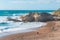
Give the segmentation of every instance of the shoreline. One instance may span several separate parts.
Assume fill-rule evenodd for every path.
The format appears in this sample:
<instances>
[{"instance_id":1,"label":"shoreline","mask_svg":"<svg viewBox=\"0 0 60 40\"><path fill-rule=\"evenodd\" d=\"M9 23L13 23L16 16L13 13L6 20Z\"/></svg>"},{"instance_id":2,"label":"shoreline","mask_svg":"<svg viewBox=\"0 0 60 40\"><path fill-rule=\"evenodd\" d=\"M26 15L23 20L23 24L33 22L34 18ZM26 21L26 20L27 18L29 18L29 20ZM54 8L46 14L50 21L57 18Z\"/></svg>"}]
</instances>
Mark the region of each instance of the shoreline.
<instances>
[{"instance_id":1,"label":"shoreline","mask_svg":"<svg viewBox=\"0 0 60 40\"><path fill-rule=\"evenodd\" d=\"M58 33L60 33L59 31L60 30L60 24L59 25L60 21L53 21L53 22L48 22L48 24L43 27L40 28L34 31L31 31L31 32L26 32L26 33L17 33L17 34L13 34L5 37L6 37L0 38L0 40L8 40L9 39L9 40L53 40L54 39L55 40L55 39L57 40L57 39L60 39L60 34L58 35ZM52 31L51 27L57 28L57 30L53 29ZM59 26L59 27L58 27ZM57 35L58 35L58 36Z\"/></svg>"},{"instance_id":2,"label":"shoreline","mask_svg":"<svg viewBox=\"0 0 60 40\"><path fill-rule=\"evenodd\" d=\"M29 31L27 28L26 30L22 30L22 31L18 30L17 31L12 31L12 32L3 32L3 33L0 33L0 38L4 37L9 35L13 35L13 34L19 34L19 33L27 33L27 32L31 32L34 31L40 28L40 27L39 28L31 29ZM28 31L27 30L28 30Z\"/></svg>"},{"instance_id":3,"label":"shoreline","mask_svg":"<svg viewBox=\"0 0 60 40\"><path fill-rule=\"evenodd\" d=\"M16 33L25 33L25 32L31 32L31 31L34 31L42 27L42 26L46 25L46 23L37 22L37 23L36 22L34 22L34 25L31 25L31 23L29 24L29 23L27 23L27 26L26 25L22 27L22 29L19 27L18 28L8 29L3 31L3 32L0 33L1 34L0 37L3 37L8 35L11 35L11 34L16 34ZM31 25L31 27L29 25ZM39 25L39 24L41 24ZM45 24L43 25L43 24ZM25 27L26 26L26 28ZM38 23L38 24L37 24ZM29 27L28 26L29 26ZM23 28L24 27L24 28Z\"/></svg>"}]
</instances>

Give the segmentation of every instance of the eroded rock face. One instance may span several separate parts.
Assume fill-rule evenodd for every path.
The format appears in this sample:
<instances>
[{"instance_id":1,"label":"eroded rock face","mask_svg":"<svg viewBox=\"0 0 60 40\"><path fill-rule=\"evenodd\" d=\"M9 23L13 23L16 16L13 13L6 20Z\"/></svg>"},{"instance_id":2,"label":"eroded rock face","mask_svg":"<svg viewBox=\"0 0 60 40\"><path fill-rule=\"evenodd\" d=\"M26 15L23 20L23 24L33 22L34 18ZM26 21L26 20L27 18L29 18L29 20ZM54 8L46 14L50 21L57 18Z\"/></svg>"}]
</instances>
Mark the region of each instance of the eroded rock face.
<instances>
[{"instance_id":1,"label":"eroded rock face","mask_svg":"<svg viewBox=\"0 0 60 40\"><path fill-rule=\"evenodd\" d=\"M47 13L29 13L28 15L22 16L21 17L22 21L31 22L45 22L54 20L53 16L51 14Z\"/></svg>"}]
</instances>

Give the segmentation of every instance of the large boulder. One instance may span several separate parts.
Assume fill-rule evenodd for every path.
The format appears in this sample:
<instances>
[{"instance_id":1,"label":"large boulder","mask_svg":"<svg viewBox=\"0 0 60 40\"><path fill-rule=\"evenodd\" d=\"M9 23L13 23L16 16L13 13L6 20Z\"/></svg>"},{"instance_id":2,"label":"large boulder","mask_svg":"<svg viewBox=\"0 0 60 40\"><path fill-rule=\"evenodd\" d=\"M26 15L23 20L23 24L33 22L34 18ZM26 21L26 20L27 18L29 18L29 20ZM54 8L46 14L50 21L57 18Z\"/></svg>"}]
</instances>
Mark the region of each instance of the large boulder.
<instances>
[{"instance_id":1,"label":"large boulder","mask_svg":"<svg viewBox=\"0 0 60 40\"><path fill-rule=\"evenodd\" d=\"M38 21L45 22L49 21L53 21L54 19L52 15L48 13L40 13L40 16L38 17Z\"/></svg>"}]
</instances>

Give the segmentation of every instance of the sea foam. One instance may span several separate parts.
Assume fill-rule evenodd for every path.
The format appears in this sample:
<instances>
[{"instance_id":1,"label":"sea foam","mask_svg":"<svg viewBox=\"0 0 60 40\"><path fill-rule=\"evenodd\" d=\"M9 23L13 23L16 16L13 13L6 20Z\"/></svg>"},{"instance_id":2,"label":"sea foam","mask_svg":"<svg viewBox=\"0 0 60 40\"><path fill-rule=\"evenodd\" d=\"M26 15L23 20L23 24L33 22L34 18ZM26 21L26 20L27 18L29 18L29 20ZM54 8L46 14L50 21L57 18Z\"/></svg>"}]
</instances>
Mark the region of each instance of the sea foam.
<instances>
[{"instance_id":1,"label":"sea foam","mask_svg":"<svg viewBox=\"0 0 60 40\"><path fill-rule=\"evenodd\" d=\"M9 16L0 16L0 35L1 33L0 37L6 35L17 33L20 33L32 31L45 25L47 24L43 22L28 22L26 23L22 22L18 22L8 21L7 18ZM18 17L17 15L16 17Z\"/></svg>"}]
</instances>

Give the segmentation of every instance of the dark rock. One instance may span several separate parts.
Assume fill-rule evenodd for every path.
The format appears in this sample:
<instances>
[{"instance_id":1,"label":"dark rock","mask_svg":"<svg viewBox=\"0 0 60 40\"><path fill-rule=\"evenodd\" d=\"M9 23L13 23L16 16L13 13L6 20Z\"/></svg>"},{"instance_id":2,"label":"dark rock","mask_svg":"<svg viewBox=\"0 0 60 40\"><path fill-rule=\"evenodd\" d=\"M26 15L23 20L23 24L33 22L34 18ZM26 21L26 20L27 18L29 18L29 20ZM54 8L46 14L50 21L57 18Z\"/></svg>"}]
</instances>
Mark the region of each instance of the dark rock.
<instances>
[{"instance_id":1,"label":"dark rock","mask_svg":"<svg viewBox=\"0 0 60 40\"><path fill-rule=\"evenodd\" d=\"M52 15L48 13L41 13L39 19L38 17L38 21L45 22L49 21L53 21L54 19Z\"/></svg>"}]
</instances>

